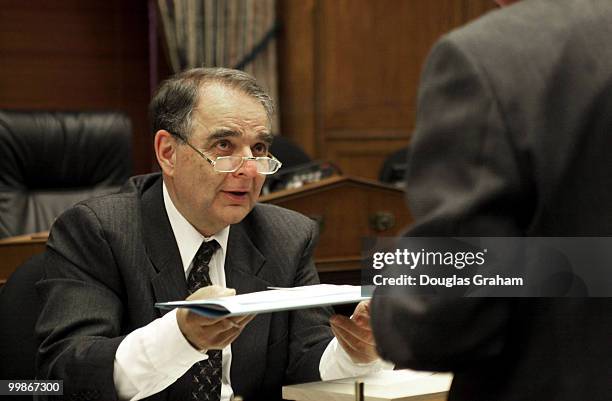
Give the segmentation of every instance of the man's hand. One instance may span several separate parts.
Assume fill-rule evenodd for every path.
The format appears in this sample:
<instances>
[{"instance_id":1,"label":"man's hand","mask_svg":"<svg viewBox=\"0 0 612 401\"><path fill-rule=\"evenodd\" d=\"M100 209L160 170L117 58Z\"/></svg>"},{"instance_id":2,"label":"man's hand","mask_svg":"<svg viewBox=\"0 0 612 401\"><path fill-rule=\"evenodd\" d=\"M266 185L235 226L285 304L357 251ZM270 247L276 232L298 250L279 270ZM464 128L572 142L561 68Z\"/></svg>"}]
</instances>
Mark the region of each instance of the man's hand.
<instances>
[{"instance_id":1,"label":"man's hand","mask_svg":"<svg viewBox=\"0 0 612 401\"><path fill-rule=\"evenodd\" d=\"M185 308L179 308L177 312L177 319L180 330L187 340L198 350L222 349L233 342L241 333L245 326L253 319L255 315L251 315L221 318L208 318L197 314ZM186 300L194 300L210 298L215 298L235 295L235 290L214 285L201 288L189 296Z\"/></svg>"},{"instance_id":2,"label":"man's hand","mask_svg":"<svg viewBox=\"0 0 612 401\"><path fill-rule=\"evenodd\" d=\"M367 363L372 362L378 358L375 342L370 325L369 301L362 301L356 307L352 317L350 319L345 316L339 315L332 316L330 320L332 330L339 343L354 363Z\"/></svg>"}]
</instances>

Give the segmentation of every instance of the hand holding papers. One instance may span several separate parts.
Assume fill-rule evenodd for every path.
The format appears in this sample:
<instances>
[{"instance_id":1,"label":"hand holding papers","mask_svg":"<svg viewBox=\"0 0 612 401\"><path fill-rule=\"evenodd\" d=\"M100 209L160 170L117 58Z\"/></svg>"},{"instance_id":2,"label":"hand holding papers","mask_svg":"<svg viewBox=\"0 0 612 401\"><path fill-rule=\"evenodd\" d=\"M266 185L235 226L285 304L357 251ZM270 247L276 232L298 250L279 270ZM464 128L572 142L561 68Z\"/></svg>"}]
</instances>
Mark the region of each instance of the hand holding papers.
<instances>
[{"instance_id":1,"label":"hand holding papers","mask_svg":"<svg viewBox=\"0 0 612 401\"><path fill-rule=\"evenodd\" d=\"M181 309L176 312L177 321L180 330L187 341L195 348L201 352L205 350L220 350L228 346L239 336L246 325L253 319L255 315L248 315L236 317L212 318L205 317L195 313L190 313L189 309ZM193 301L206 299L226 297L235 295L235 290L214 285L210 285L199 289L187 298L188 301Z\"/></svg>"},{"instance_id":2,"label":"hand holding papers","mask_svg":"<svg viewBox=\"0 0 612 401\"><path fill-rule=\"evenodd\" d=\"M317 285L270 290L226 297L156 303L156 307L165 309L182 308L187 308L203 316L214 318L245 315L270 312L300 309L320 306L351 303L369 299L370 295L362 295L361 286L319 284Z\"/></svg>"},{"instance_id":3,"label":"hand holding papers","mask_svg":"<svg viewBox=\"0 0 612 401\"><path fill-rule=\"evenodd\" d=\"M379 359L376 349L376 345L370 324L369 300L359 303L350 319L348 317L340 315L334 315L330 320L332 330L338 342L354 363L369 363Z\"/></svg>"}]
</instances>

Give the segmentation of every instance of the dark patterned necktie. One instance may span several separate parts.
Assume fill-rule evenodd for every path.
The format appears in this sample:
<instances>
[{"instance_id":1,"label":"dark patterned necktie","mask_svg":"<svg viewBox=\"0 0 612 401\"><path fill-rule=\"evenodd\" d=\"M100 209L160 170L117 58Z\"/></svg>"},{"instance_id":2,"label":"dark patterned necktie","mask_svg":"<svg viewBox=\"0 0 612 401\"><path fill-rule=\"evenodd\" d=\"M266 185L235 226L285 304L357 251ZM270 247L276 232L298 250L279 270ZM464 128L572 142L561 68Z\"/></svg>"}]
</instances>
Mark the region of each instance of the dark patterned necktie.
<instances>
[{"instance_id":1,"label":"dark patterned necktie","mask_svg":"<svg viewBox=\"0 0 612 401\"><path fill-rule=\"evenodd\" d=\"M190 399L194 401L219 401L221 392L222 356L222 350L209 350L207 353L209 359L195 363L189 371L192 377ZM218 241L213 240L208 242L203 242L196 254L194 258L193 265L187 281L188 289L190 294L202 287L208 286L212 284L209 273L209 263L212 256L219 247Z\"/></svg>"}]
</instances>

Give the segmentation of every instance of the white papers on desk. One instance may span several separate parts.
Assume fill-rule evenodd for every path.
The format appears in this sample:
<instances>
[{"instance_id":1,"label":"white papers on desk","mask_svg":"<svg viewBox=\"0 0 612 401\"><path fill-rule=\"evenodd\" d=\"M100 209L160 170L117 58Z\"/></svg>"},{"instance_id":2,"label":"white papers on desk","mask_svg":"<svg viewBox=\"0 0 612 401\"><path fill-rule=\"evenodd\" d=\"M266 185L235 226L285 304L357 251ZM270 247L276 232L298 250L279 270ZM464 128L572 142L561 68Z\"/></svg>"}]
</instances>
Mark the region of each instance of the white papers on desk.
<instances>
[{"instance_id":1,"label":"white papers on desk","mask_svg":"<svg viewBox=\"0 0 612 401\"><path fill-rule=\"evenodd\" d=\"M188 308L201 315L208 317L223 317L302 309L313 307L360 302L370 298L371 291L367 291L363 295L361 286L320 284L316 285L269 290L227 297L196 300L155 303L156 308L171 309L178 307Z\"/></svg>"},{"instance_id":2,"label":"white papers on desk","mask_svg":"<svg viewBox=\"0 0 612 401\"><path fill-rule=\"evenodd\" d=\"M408 368L403 370L384 370L360 377L359 379L367 385L388 386L399 384L422 379L434 375L434 372L409 370ZM356 378L346 378L344 379L338 379L333 382L337 383L345 383L354 384Z\"/></svg>"},{"instance_id":3,"label":"white papers on desk","mask_svg":"<svg viewBox=\"0 0 612 401\"><path fill-rule=\"evenodd\" d=\"M360 381L364 383L364 394L366 400L388 401L446 400L452 381L452 374L444 373L418 372L409 370L387 370L354 378L306 383L284 386L282 393L284 399L299 400L342 400L349 401L355 399L355 382Z\"/></svg>"}]
</instances>

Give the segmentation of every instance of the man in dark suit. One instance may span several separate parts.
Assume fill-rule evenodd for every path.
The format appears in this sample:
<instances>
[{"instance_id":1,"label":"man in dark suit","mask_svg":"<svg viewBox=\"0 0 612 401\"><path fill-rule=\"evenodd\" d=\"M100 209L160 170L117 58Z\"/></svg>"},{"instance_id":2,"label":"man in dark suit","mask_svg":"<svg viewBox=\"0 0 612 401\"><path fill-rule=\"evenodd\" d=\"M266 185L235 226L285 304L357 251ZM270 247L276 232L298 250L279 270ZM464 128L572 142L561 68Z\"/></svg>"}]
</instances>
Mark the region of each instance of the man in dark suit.
<instances>
[{"instance_id":1,"label":"man in dark suit","mask_svg":"<svg viewBox=\"0 0 612 401\"><path fill-rule=\"evenodd\" d=\"M612 236L612 119L612 2L597 0L524 0L495 11L443 37L434 48L424 69L419 96L417 123L407 175L408 202L416 221L407 233L411 236ZM449 400L609 400L612 394L612 306L609 299L451 299L440 297L407 297L402 287L376 292L371 307L374 332L381 356L403 367L454 372Z\"/></svg>"},{"instance_id":2,"label":"man in dark suit","mask_svg":"<svg viewBox=\"0 0 612 401\"><path fill-rule=\"evenodd\" d=\"M272 139L270 132L271 100L250 75L229 69L195 69L179 74L162 84L150 106L155 134L154 146L161 173L132 178L119 193L82 202L59 217L51 231L44 262L45 277L37 287L45 303L36 329L42 341L38 357L38 378L63 379L65 399L85 400L148 399L165 400L229 400L235 392L249 400L280 400L281 384L358 374L379 367L370 329L367 304L359 304L352 319L334 315L329 326L330 311L324 308L220 319L205 318L183 309L164 314L153 303L189 298L196 299L265 290L270 286L289 287L319 283L311 256L318 236L314 223L303 215L273 206L256 204L266 174L274 173L281 165L268 151Z\"/></svg>"}]
</instances>

